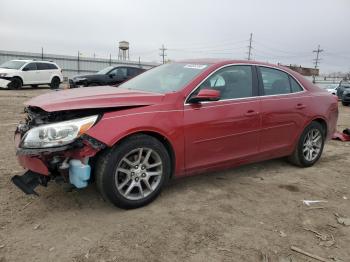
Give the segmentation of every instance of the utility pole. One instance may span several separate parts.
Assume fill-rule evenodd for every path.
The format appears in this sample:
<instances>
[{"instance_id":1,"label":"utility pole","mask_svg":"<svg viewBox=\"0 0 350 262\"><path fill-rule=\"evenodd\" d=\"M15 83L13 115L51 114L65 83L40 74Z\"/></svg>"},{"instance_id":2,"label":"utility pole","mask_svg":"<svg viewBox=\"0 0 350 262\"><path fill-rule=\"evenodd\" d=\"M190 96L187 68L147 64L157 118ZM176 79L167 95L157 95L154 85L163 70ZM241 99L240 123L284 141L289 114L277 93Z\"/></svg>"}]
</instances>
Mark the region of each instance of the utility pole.
<instances>
[{"instance_id":1,"label":"utility pole","mask_svg":"<svg viewBox=\"0 0 350 262\"><path fill-rule=\"evenodd\" d=\"M317 69L319 64L319 62L321 59L319 58L319 54L325 50L321 49L320 50L320 46L319 44L317 50L313 50L313 53L316 53L316 58L314 60L315 67L313 68Z\"/></svg>"},{"instance_id":2,"label":"utility pole","mask_svg":"<svg viewBox=\"0 0 350 262\"><path fill-rule=\"evenodd\" d=\"M43 46L41 49L41 57L43 61L44 59L44 55Z\"/></svg>"},{"instance_id":3,"label":"utility pole","mask_svg":"<svg viewBox=\"0 0 350 262\"><path fill-rule=\"evenodd\" d=\"M322 49L320 49L320 45L319 44L317 50L313 50L313 53L316 53L316 57L317 58L313 59L315 67L313 68L318 69L319 64L320 60L321 60L319 56L321 52L325 51ZM313 76L313 83L315 83L315 73Z\"/></svg>"},{"instance_id":4,"label":"utility pole","mask_svg":"<svg viewBox=\"0 0 350 262\"><path fill-rule=\"evenodd\" d=\"M77 69L79 75L80 72L80 51L78 51L77 64Z\"/></svg>"},{"instance_id":5,"label":"utility pole","mask_svg":"<svg viewBox=\"0 0 350 262\"><path fill-rule=\"evenodd\" d=\"M112 63L111 59L112 61L111 55L110 53L109 58L109 63L110 67Z\"/></svg>"},{"instance_id":6,"label":"utility pole","mask_svg":"<svg viewBox=\"0 0 350 262\"><path fill-rule=\"evenodd\" d=\"M164 65L165 61L165 56L167 56L165 53L166 49L167 50L164 46L164 45L163 43L162 48L160 48L161 53L160 54L161 58L162 56L162 62Z\"/></svg>"},{"instance_id":7,"label":"utility pole","mask_svg":"<svg viewBox=\"0 0 350 262\"><path fill-rule=\"evenodd\" d=\"M250 36L248 50L248 55L247 59L250 60L251 60L251 56L252 44L252 38L253 34L251 32Z\"/></svg>"}]
</instances>

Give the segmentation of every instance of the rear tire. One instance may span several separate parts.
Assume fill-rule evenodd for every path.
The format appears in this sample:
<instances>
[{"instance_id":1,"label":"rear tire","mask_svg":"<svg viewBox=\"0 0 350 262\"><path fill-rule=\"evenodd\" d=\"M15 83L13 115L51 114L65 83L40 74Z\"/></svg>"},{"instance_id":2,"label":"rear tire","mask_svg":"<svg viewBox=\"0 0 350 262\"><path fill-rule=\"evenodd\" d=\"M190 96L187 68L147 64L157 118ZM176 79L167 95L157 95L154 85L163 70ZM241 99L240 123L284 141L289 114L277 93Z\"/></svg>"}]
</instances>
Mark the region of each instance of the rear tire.
<instances>
[{"instance_id":1,"label":"rear tire","mask_svg":"<svg viewBox=\"0 0 350 262\"><path fill-rule=\"evenodd\" d=\"M96 167L95 175L97 187L104 199L108 200L118 207L126 209L131 209L141 207L146 205L153 201L160 193L163 186L169 179L171 171L171 161L168 152L162 143L154 137L142 134L128 137L116 146L106 151L99 157Z\"/></svg>"},{"instance_id":2,"label":"rear tire","mask_svg":"<svg viewBox=\"0 0 350 262\"><path fill-rule=\"evenodd\" d=\"M324 145L325 137L325 131L323 127L320 123L316 122L312 122L311 124L306 127L301 135L294 151L292 155L288 157L289 162L295 165L302 167L309 167L315 164L318 160L322 154Z\"/></svg>"},{"instance_id":3,"label":"rear tire","mask_svg":"<svg viewBox=\"0 0 350 262\"><path fill-rule=\"evenodd\" d=\"M342 105L344 106L348 106L350 104L347 102L343 102L342 100Z\"/></svg>"},{"instance_id":4,"label":"rear tire","mask_svg":"<svg viewBox=\"0 0 350 262\"><path fill-rule=\"evenodd\" d=\"M8 83L8 88L11 89L21 89L23 85L22 80L20 78L16 77L15 76L9 84Z\"/></svg>"},{"instance_id":5,"label":"rear tire","mask_svg":"<svg viewBox=\"0 0 350 262\"><path fill-rule=\"evenodd\" d=\"M51 79L50 88L53 89L58 89L60 84L60 79L57 77L53 77L52 81Z\"/></svg>"}]
</instances>

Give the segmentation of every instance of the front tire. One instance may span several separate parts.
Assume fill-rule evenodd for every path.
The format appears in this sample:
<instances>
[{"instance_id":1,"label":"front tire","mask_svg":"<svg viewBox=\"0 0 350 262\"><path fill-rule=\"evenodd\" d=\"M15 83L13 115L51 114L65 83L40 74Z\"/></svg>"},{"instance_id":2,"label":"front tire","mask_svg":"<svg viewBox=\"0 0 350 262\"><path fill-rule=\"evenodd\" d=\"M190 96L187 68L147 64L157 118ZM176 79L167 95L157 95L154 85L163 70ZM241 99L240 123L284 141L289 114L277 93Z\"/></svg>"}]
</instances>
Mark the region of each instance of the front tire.
<instances>
[{"instance_id":1,"label":"front tire","mask_svg":"<svg viewBox=\"0 0 350 262\"><path fill-rule=\"evenodd\" d=\"M320 123L316 122L312 122L311 124L306 127L301 135L294 151L292 155L288 157L289 162L295 165L303 167L309 167L315 164L318 160L322 154L325 140L325 131L323 127Z\"/></svg>"},{"instance_id":2,"label":"front tire","mask_svg":"<svg viewBox=\"0 0 350 262\"><path fill-rule=\"evenodd\" d=\"M104 199L108 200L118 207L126 209L131 209L141 207L146 205L153 201L160 193L163 186L170 177L171 169L171 162L169 154L163 144L158 140L151 136L140 134L127 138L111 149L109 149L99 157L96 168L96 179L97 187Z\"/></svg>"},{"instance_id":3,"label":"front tire","mask_svg":"<svg viewBox=\"0 0 350 262\"><path fill-rule=\"evenodd\" d=\"M347 102L342 101L342 105L344 106L348 106L350 104Z\"/></svg>"},{"instance_id":4,"label":"front tire","mask_svg":"<svg viewBox=\"0 0 350 262\"><path fill-rule=\"evenodd\" d=\"M9 84L8 83L8 88L11 89L21 89L23 85L22 80L20 78L16 77L15 76Z\"/></svg>"},{"instance_id":5,"label":"front tire","mask_svg":"<svg viewBox=\"0 0 350 262\"><path fill-rule=\"evenodd\" d=\"M58 89L60 84L60 79L57 77L53 77L52 81L51 79L50 88L53 89Z\"/></svg>"}]
</instances>

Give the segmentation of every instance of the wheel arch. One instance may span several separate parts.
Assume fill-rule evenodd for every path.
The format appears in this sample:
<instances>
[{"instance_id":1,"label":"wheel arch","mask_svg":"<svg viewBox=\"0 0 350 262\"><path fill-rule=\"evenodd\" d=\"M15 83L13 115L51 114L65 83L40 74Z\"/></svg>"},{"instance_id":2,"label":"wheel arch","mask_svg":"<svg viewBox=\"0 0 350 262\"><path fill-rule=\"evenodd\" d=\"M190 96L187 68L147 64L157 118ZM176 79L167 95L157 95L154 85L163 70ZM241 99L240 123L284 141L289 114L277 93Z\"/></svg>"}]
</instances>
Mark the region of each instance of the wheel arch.
<instances>
[{"instance_id":1,"label":"wheel arch","mask_svg":"<svg viewBox=\"0 0 350 262\"><path fill-rule=\"evenodd\" d=\"M312 120L310 123L312 122L316 122L320 124L321 124L321 125L323 128L325 133L324 134L325 137L327 137L328 133L328 127L327 123L325 119L321 117L317 117L313 119Z\"/></svg>"},{"instance_id":2,"label":"wheel arch","mask_svg":"<svg viewBox=\"0 0 350 262\"><path fill-rule=\"evenodd\" d=\"M50 79L50 84L55 77L59 79L59 80L61 84L62 80L60 76L56 74L53 74Z\"/></svg>"},{"instance_id":3,"label":"wheel arch","mask_svg":"<svg viewBox=\"0 0 350 262\"><path fill-rule=\"evenodd\" d=\"M24 81L22 77L18 75L14 75L12 78L12 79L16 78L21 79L19 80L23 83L21 84L24 85Z\"/></svg>"},{"instance_id":4,"label":"wheel arch","mask_svg":"<svg viewBox=\"0 0 350 262\"><path fill-rule=\"evenodd\" d=\"M155 138L162 143L168 152L170 157L171 163L171 177L174 175L176 163L176 157L175 153L174 148L170 141L167 137L160 133L155 131L145 130L143 131L136 131L132 133L130 133L122 137L116 141L113 145L113 147L116 146L123 141L128 138L135 135L139 135L142 134L151 136Z\"/></svg>"}]
</instances>

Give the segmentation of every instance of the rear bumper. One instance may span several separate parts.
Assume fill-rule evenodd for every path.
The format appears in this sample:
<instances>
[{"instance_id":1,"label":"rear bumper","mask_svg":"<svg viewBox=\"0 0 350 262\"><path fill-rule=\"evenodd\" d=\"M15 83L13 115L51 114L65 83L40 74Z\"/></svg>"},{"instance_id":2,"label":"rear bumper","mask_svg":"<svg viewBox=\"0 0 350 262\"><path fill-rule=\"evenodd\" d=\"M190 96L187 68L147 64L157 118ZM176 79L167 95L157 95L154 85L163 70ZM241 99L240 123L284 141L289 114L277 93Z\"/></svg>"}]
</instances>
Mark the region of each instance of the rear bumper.
<instances>
[{"instance_id":1,"label":"rear bumper","mask_svg":"<svg viewBox=\"0 0 350 262\"><path fill-rule=\"evenodd\" d=\"M85 82L80 81L76 82L71 79L69 79L69 82L70 88L77 88L82 87L87 85L87 83Z\"/></svg>"},{"instance_id":2,"label":"rear bumper","mask_svg":"<svg viewBox=\"0 0 350 262\"><path fill-rule=\"evenodd\" d=\"M349 103L350 103L350 96L347 95L342 97L342 102Z\"/></svg>"}]
</instances>

